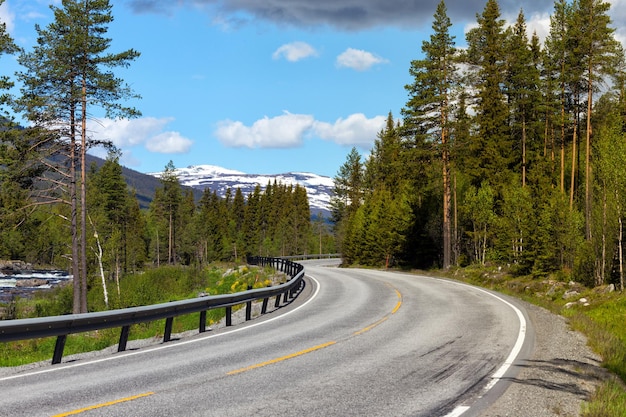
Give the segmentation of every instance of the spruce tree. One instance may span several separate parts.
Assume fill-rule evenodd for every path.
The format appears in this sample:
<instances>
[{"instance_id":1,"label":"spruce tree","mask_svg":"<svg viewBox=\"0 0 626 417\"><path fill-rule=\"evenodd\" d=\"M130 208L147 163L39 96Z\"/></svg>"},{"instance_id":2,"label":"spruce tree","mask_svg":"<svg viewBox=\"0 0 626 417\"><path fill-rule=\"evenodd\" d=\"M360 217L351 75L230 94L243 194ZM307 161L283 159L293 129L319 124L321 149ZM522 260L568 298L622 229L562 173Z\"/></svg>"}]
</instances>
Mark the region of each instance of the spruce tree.
<instances>
[{"instance_id":1,"label":"spruce tree","mask_svg":"<svg viewBox=\"0 0 626 417\"><path fill-rule=\"evenodd\" d=\"M535 132L536 118L538 114L536 107L540 101L538 92L539 82L539 70L533 57L526 31L526 24L524 15L521 10L508 38L508 44L507 73L505 86L511 115L510 120L513 143L518 153L522 188L526 186L529 161L532 157L531 153L536 141Z\"/></svg>"},{"instance_id":2,"label":"spruce tree","mask_svg":"<svg viewBox=\"0 0 626 417\"><path fill-rule=\"evenodd\" d=\"M410 71L413 80L412 84L405 86L410 98L403 110L405 128L409 134L419 128L422 134L426 132L429 142L437 144L438 152L442 168L443 198L443 266L446 270L451 264L452 245L451 218L451 194L450 147L450 126L452 93L458 81L456 75L454 36L450 35L449 30L452 24L448 17L445 2L442 0L437 6L432 27L433 33L430 37L430 41L424 41L422 45L423 59L412 61Z\"/></svg>"},{"instance_id":3,"label":"spruce tree","mask_svg":"<svg viewBox=\"0 0 626 417\"><path fill-rule=\"evenodd\" d=\"M511 168L514 161L512 144L508 122L509 111L503 89L506 79L506 34L504 30L504 20L500 18L500 9L497 0L488 0L482 14L477 15L478 26L470 30L466 36L468 47L466 58L468 63L476 74L476 121L478 131L469 145L471 163L466 163L473 185L478 186L486 180L495 187L498 195L502 186L511 181Z\"/></svg>"},{"instance_id":4,"label":"spruce tree","mask_svg":"<svg viewBox=\"0 0 626 417\"><path fill-rule=\"evenodd\" d=\"M570 115L567 111L569 98L568 87L572 74L568 67L570 51L568 47L569 25L569 16L571 8L565 0L557 0L554 5L554 11L550 18L550 31L545 43L545 72L544 76L546 89L544 93L546 104L546 113L550 115L550 108L553 102L558 102L556 106L558 113L556 117L559 133L560 164L559 175L559 187L562 193L565 193L565 162L566 140L566 129Z\"/></svg>"}]
</instances>

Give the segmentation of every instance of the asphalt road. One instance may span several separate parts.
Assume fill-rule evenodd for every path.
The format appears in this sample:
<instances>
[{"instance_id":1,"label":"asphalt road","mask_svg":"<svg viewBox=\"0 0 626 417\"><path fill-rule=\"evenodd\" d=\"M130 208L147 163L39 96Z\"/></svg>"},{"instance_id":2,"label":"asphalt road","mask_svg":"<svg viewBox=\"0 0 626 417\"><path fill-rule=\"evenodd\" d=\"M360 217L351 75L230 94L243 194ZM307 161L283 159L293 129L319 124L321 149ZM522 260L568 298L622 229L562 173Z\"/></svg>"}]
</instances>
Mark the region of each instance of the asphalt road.
<instances>
[{"instance_id":1,"label":"asphalt road","mask_svg":"<svg viewBox=\"0 0 626 417\"><path fill-rule=\"evenodd\" d=\"M532 332L523 317L524 313L509 300L480 289L444 280L370 270L327 268L318 262L306 263L307 287L297 301L288 307L241 325L138 350L63 363L0 378L0 416L182 416L476 416L505 389L515 369L508 366L519 352L522 359L531 349Z\"/></svg>"}]
</instances>

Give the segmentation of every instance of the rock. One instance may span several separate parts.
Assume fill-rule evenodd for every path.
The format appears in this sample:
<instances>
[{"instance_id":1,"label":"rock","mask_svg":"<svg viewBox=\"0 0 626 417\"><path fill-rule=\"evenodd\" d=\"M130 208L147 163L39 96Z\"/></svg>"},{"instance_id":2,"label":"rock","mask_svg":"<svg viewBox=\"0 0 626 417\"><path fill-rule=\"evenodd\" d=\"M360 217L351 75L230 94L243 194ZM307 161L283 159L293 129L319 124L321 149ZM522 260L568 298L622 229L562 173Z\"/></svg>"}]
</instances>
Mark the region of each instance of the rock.
<instances>
[{"instance_id":1,"label":"rock","mask_svg":"<svg viewBox=\"0 0 626 417\"><path fill-rule=\"evenodd\" d=\"M6 274L13 274L18 273L21 271L28 270L32 269L32 265L19 260L0 260L0 271Z\"/></svg>"},{"instance_id":2,"label":"rock","mask_svg":"<svg viewBox=\"0 0 626 417\"><path fill-rule=\"evenodd\" d=\"M568 290L563 294L562 298L566 300L577 296L581 294L577 291L573 290Z\"/></svg>"},{"instance_id":3,"label":"rock","mask_svg":"<svg viewBox=\"0 0 626 417\"><path fill-rule=\"evenodd\" d=\"M16 287L37 287L41 286L49 284L48 283L48 281L44 279L20 279L16 281Z\"/></svg>"}]
</instances>

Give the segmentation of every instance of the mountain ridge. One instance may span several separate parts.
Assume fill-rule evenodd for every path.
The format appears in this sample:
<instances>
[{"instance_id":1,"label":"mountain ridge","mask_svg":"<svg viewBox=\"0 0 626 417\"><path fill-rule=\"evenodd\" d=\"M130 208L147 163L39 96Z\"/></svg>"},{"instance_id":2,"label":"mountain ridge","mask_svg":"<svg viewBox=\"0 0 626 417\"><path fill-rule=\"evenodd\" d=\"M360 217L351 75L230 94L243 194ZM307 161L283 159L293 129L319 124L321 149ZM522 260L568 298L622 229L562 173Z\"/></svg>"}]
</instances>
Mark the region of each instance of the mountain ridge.
<instances>
[{"instance_id":1,"label":"mountain ridge","mask_svg":"<svg viewBox=\"0 0 626 417\"><path fill-rule=\"evenodd\" d=\"M176 168L174 172L182 185L204 192L206 188L216 192L218 196L224 197L228 189L234 190L239 187L244 195L252 193L258 184L263 190L268 184L279 183L285 185L300 185L306 189L312 215L320 214L326 218L330 213L330 200L333 192L334 184L333 179L329 177L307 172L291 172L275 174L251 174L214 165L203 164L201 165L192 165L185 168ZM154 172L146 174L156 178L160 177L164 172Z\"/></svg>"}]
</instances>

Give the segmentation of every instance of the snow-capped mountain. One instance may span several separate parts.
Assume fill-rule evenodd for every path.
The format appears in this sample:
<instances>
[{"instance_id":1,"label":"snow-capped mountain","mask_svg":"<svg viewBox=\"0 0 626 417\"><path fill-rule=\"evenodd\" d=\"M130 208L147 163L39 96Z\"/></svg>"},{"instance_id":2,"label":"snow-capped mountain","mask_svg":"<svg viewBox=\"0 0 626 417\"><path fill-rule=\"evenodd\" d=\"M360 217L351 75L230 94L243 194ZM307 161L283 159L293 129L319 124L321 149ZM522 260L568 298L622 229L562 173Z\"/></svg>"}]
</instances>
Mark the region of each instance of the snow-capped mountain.
<instances>
[{"instance_id":1,"label":"snow-capped mountain","mask_svg":"<svg viewBox=\"0 0 626 417\"><path fill-rule=\"evenodd\" d=\"M249 174L212 165L196 165L185 168L176 168L175 173L182 185L201 190L208 188L212 191L216 191L219 196L223 197L228 189L234 190L239 187L243 194L247 195L253 191L257 184L263 189L270 183L275 182L286 185L299 185L306 188L311 214L316 215L321 212L326 217L330 212L330 200L334 184L332 178L311 173L293 172L278 174ZM148 174L159 178L162 172Z\"/></svg>"}]
</instances>

